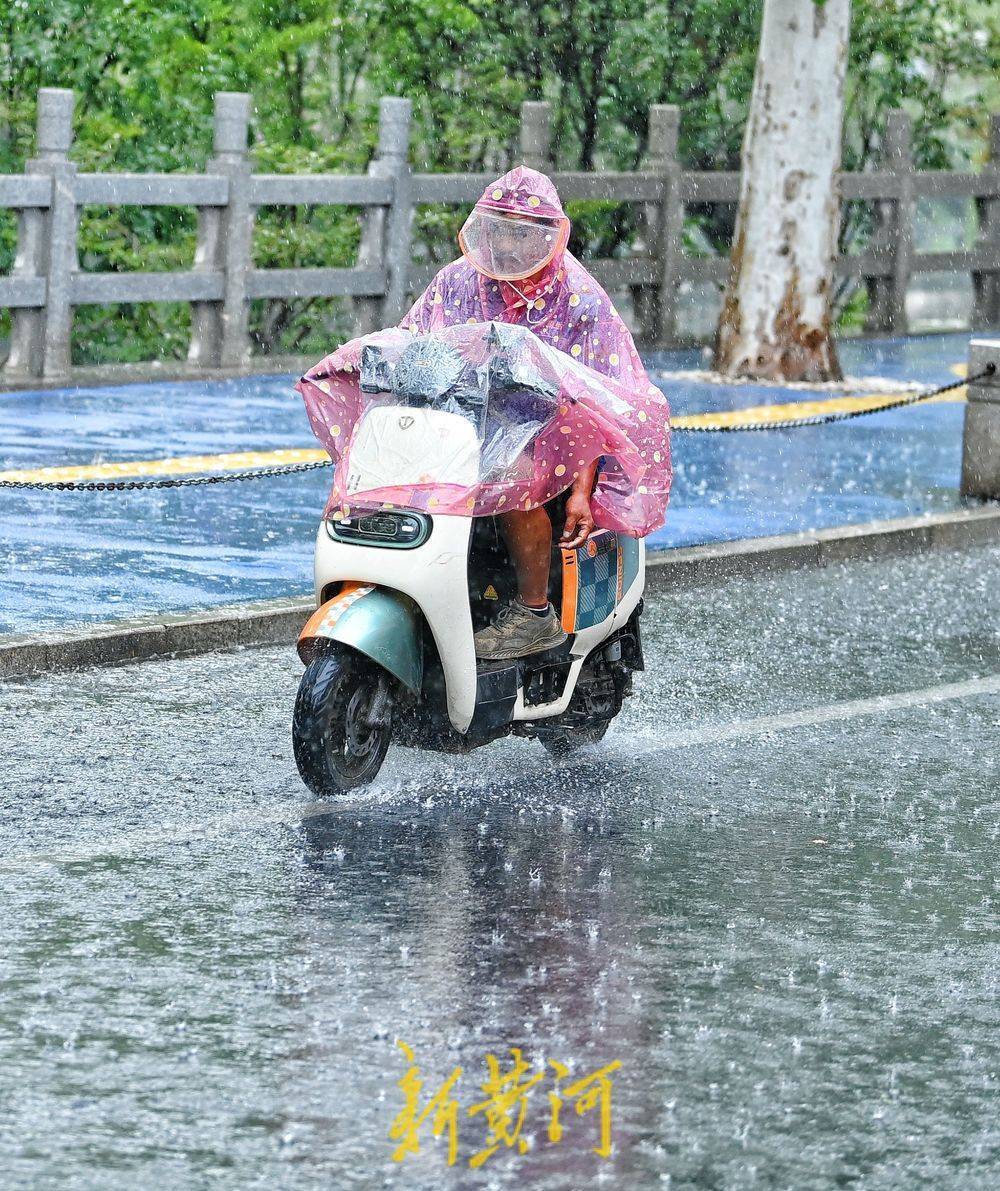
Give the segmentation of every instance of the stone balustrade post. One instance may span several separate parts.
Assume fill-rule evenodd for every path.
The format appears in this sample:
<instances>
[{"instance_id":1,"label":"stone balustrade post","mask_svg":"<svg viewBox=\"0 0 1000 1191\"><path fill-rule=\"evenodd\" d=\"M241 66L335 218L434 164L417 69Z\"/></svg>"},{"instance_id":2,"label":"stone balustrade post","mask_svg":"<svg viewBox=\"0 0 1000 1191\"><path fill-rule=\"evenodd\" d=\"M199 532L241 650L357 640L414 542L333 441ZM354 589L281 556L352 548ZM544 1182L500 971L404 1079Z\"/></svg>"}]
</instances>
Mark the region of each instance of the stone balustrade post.
<instances>
[{"instance_id":1,"label":"stone balustrade post","mask_svg":"<svg viewBox=\"0 0 1000 1191\"><path fill-rule=\"evenodd\" d=\"M968 375L973 376L992 362L995 367L994 374L969 384L964 417L961 479L960 491L962 496L983 499L1000 500L1000 337L972 339L969 346Z\"/></svg>"},{"instance_id":2,"label":"stone balustrade post","mask_svg":"<svg viewBox=\"0 0 1000 1191\"><path fill-rule=\"evenodd\" d=\"M389 207L372 207L365 213L357 265L361 269L383 269L386 288L383 298L356 298L354 304L357 313L356 334L363 334L398 323L406 312L408 304L413 209L410 180L409 152L412 104L409 99L383 96L379 106L379 137L377 154L368 167L369 176L391 180L392 194Z\"/></svg>"},{"instance_id":3,"label":"stone balustrade post","mask_svg":"<svg viewBox=\"0 0 1000 1191\"><path fill-rule=\"evenodd\" d=\"M252 266L252 241L255 212L250 202L251 174L248 145L251 98L247 93L221 92L215 95L213 153L206 167L207 174L225 177L229 185L226 207L201 207L198 213L198 236L194 266L195 272L219 272L223 278L223 293L220 301L192 303L192 337L188 355L189 362L202 367L241 368L250 358L248 285Z\"/></svg>"},{"instance_id":4,"label":"stone balustrade post","mask_svg":"<svg viewBox=\"0 0 1000 1191\"><path fill-rule=\"evenodd\" d=\"M991 270L973 270L974 299L973 328L1000 328L1000 113L994 113L990 116L987 165L984 174L993 178L994 186L992 195L977 198L976 203L979 226L979 233L976 246L993 266Z\"/></svg>"},{"instance_id":5,"label":"stone balustrade post","mask_svg":"<svg viewBox=\"0 0 1000 1191\"><path fill-rule=\"evenodd\" d=\"M643 325L644 338L651 347L667 347L676 339L676 313L680 258L682 250L683 204L680 189L680 164L678 158L680 111L677 105L659 104L649 107L648 170L661 176L663 180L659 204L647 205L646 219L654 234L653 242L659 282L651 291Z\"/></svg>"},{"instance_id":6,"label":"stone balustrade post","mask_svg":"<svg viewBox=\"0 0 1000 1191\"><path fill-rule=\"evenodd\" d=\"M524 101L521 106L520 133L520 147L522 162L527 167L544 172L550 172L554 166L551 145L551 105L544 101Z\"/></svg>"},{"instance_id":7,"label":"stone balustrade post","mask_svg":"<svg viewBox=\"0 0 1000 1191\"><path fill-rule=\"evenodd\" d=\"M37 376L53 379L68 378L71 362L73 276L78 268L77 245L78 213L73 186L78 168L67 158L72 144L74 93L69 89L43 88L38 92L36 156L25 164L25 174L47 177L51 186L48 208L25 208L20 214L18 246L14 276L43 276L45 280L45 306L18 308L13 312L11 346L4 374L11 378Z\"/></svg>"},{"instance_id":8,"label":"stone balustrade post","mask_svg":"<svg viewBox=\"0 0 1000 1191\"><path fill-rule=\"evenodd\" d=\"M870 331L904 335L906 328L905 298L912 268L913 246L913 189L912 122L907 113L901 110L893 110L888 115L882 150L881 172L894 176L896 196L875 201L875 229L872 241L872 249L882 262L889 261L889 271L866 279L869 296L869 311L865 329Z\"/></svg>"}]
</instances>

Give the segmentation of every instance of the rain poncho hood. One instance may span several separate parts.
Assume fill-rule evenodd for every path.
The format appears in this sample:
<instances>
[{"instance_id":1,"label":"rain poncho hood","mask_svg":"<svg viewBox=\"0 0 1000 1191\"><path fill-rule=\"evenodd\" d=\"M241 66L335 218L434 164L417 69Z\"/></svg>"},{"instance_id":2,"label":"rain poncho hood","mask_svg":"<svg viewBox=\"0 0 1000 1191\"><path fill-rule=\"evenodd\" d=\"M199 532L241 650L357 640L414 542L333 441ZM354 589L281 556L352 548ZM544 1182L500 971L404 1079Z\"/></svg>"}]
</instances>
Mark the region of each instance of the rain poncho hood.
<instances>
[{"instance_id":1,"label":"rain poncho hood","mask_svg":"<svg viewBox=\"0 0 1000 1191\"><path fill-rule=\"evenodd\" d=\"M570 223L562 209L557 193L549 180L542 175L525 167L517 167L488 187L474 208L459 234L459 243L465 258L477 271L494 280L508 280L513 291L527 297L523 287L513 283L531 278L537 287L552 278L562 263L562 257L569 239Z\"/></svg>"},{"instance_id":2,"label":"rain poncho hood","mask_svg":"<svg viewBox=\"0 0 1000 1191\"><path fill-rule=\"evenodd\" d=\"M478 516L512 508L534 508L571 485L579 470L600 457L601 462L591 503L597 526L639 537L663 523L671 482L669 407L665 396L649 381L630 334L606 292L566 248L538 273L515 284L487 277L463 257L442 268L397 328L348 342L309 371L299 384L315 434L338 464L326 516L349 504L386 504ZM507 334L502 351L514 353L532 394L537 378L560 394L552 420L520 449L518 469L513 467L501 488L480 470L474 481L443 491L430 479L391 493L349 491L345 455L351 455L351 439L370 403L394 401L391 378L413 336L429 337L455 351L463 362L455 382L468 390L469 378L461 379L462 370L490 372L490 359L498 353L497 331ZM519 166L487 187L476 208L566 219L553 183L540 172ZM382 353L381 380L390 386L382 395L361 390L362 357L366 346ZM509 393L499 395L494 413L503 417L503 403L512 401ZM440 393L438 401L466 401L461 393ZM489 434L492 427L481 420L476 433Z\"/></svg>"},{"instance_id":3,"label":"rain poncho hood","mask_svg":"<svg viewBox=\"0 0 1000 1191\"><path fill-rule=\"evenodd\" d=\"M554 185L545 174L525 166L517 166L486 187L482 195L475 205L477 209L528 215L556 220L567 220L566 215Z\"/></svg>"}]
</instances>

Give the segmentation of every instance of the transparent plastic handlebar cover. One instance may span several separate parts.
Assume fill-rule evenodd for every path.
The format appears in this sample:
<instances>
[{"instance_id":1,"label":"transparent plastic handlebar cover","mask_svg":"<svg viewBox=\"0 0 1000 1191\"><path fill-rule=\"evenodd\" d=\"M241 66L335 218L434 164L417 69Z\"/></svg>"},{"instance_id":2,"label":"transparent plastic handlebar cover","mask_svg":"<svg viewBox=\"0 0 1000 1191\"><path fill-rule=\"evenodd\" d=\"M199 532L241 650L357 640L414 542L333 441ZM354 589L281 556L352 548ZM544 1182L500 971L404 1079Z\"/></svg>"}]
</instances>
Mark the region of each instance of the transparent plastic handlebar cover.
<instances>
[{"instance_id":1,"label":"transparent plastic handlebar cover","mask_svg":"<svg viewBox=\"0 0 1000 1191\"><path fill-rule=\"evenodd\" d=\"M641 537L662 523L670 488L669 413L666 400L656 389L638 396L540 340L526 328L494 322L449 326L422 337L395 328L352 340L310 370L295 386L303 396L313 431L337 465L325 517L347 514L353 508L390 507L478 517L540 506L571 485L583 467L602 460L592 505L598 526Z\"/></svg>"}]
</instances>

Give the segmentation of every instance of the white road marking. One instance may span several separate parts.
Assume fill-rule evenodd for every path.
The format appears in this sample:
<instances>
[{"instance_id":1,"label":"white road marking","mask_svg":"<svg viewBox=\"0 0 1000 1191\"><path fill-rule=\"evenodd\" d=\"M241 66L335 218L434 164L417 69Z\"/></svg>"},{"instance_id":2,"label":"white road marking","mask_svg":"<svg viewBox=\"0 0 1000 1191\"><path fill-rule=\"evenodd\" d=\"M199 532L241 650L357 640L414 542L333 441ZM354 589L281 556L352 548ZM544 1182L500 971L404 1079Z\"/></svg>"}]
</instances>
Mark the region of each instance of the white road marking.
<instances>
[{"instance_id":1,"label":"white road marking","mask_svg":"<svg viewBox=\"0 0 1000 1191\"><path fill-rule=\"evenodd\" d=\"M162 824L148 830L126 833L88 846L60 848L0 858L0 871L17 871L39 867L86 862L111 857L122 857L167 845L197 841L271 825L291 825L385 799L385 790L375 787L333 800L304 803L297 800L283 801L261 809L225 814L191 824ZM1000 673L952 683L719 724L679 730L666 739L648 739L648 747L637 751L647 754L766 735L821 724L982 695L1000 694ZM292 772L276 788L298 777Z\"/></svg>"},{"instance_id":2,"label":"white road marking","mask_svg":"<svg viewBox=\"0 0 1000 1191\"><path fill-rule=\"evenodd\" d=\"M1000 674L937 686L856 700L852 700L721 724L676 731L668 740L655 740L656 749L668 750L768 734L781 731L942 702L978 695L1000 693Z\"/></svg>"}]
</instances>

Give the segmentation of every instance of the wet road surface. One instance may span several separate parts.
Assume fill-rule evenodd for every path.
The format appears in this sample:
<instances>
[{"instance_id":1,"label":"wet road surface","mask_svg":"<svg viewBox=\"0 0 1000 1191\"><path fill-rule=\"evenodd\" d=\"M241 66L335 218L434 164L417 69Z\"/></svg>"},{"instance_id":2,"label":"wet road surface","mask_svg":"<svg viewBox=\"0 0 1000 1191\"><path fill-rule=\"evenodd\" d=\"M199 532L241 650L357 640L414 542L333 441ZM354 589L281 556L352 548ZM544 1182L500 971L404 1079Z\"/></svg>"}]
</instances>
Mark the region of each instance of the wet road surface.
<instances>
[{"instance_id":1,"label":"wet road surface","mask_svg":"<svg viewBox=\"0 0 1000 1191\"><path fill-rule=\"evenodd\" d=\"M0 633L31 632L158 612L183 610L310 592L311 562L316 526L330 485L328 471L240 483L131 493L0 492ZM862 522L957 508L963 405L950 401L863 417L835 425L759 433L677 435L674 440L674 482L667 524L649 538L651 548L666 548ZM172 383L0 394L0 469L152 459L228 452L285 450L316 446L291 377L252 377L239 380ZM840 347L848 373L937 385L956 380L953 367L967 360L969 335L965 333L890 340L846 341ZM823 394L752 385L725 386L674 380L660 380L675 415L812 399ZM699 352L663 352L649 358L650 368L689 369L702 364Z\"/></svg>"},{"instance_id":2,"label":"wet road surface","mask_svg":"<svg viewBox=\"0 0 1000 1191\"><path fill-rule=\"evenodd\" d=\"M0 932L0 1164L7 1187L359 1187L995 1187L1000 1174L996 848L1000 825L1000 550L977 550L743 580L651 598L644 624L650 669L605 744L558 764L529 741L504 741L461 759L393 750L377 786L327 806L313 802L294 774L287 726L300 668L291 649L271 648L9 683L0 693L0 865L6 897ZM613 1157L597 1159L598 1114L563 1109L564 1137L548 1141L550 1076L528 1098L525 1154L503 1148L473 1172L468 1159L486 1143L484 1116L466 1113L482 1096L487 1051L508 1062L512 1045L537 1069L555 1059L583 1076L613 1061ZM423 1126L420 1154L394 1164L389 1136L406 1064L396 1038L412 1047L430 1095L460 1065L458 1161Z\"/></svg>"}]
</instances>

